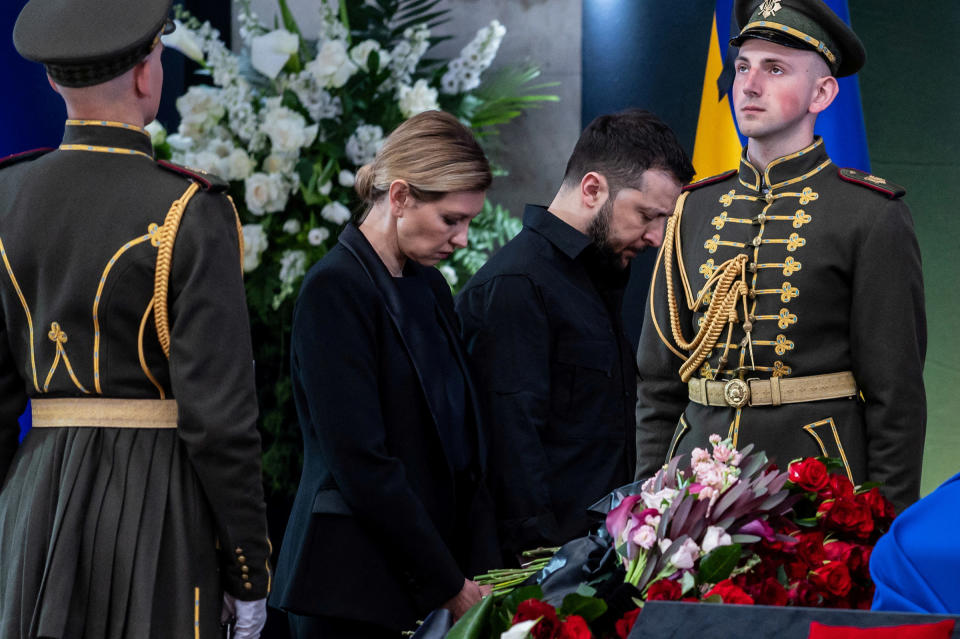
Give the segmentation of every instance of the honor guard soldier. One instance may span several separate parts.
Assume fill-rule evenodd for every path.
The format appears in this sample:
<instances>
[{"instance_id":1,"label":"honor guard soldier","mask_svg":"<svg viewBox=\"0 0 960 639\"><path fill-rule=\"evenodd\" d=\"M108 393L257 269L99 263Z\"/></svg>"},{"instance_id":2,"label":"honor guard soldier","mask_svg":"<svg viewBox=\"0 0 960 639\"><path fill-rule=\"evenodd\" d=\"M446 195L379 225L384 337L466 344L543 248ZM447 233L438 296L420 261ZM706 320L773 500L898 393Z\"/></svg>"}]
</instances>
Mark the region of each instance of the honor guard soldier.
<instances>
[{"instance_id":1,"label":"honor guard soldier","mask_svg":"<svg viewBox=\"0 0 960 639\"><path fill-rule=\"evenodd\" d=\"M918 498L926 412L922 375L926 336L920 253L903 189L882 178L832 164L813 128L817 117L838 95L837 78L857 73L865 61L865 50L855 33L820 0L737 0L734 8L741 33L730 44L739 47L732 97L740 131L749 138L738 168L687 186L670 221L656 265L638 355L638 479L651 475L668 459L706 445L711 433L732 437L735 446L753 444L783 468L796 457L828 455L840 459L853 482L882 482L885 494L901 509Z\"/></svg>"},{"instance_id":2,"label":"honor guard soldier","mask_svg":"<svg viewBox=\"0 0 960 639\"><path fill-rule=\"evenodd\" d=\"M44 64L53 89L65 100L68 118L60 148L28 152L0 161L0 584L0 637L219 637L224 610L236 617L235 637L257 637L263 624L270 575L251 346L241 268L242 245L236 213L220 180L156 161L144 126L156 116L162 84L160 36L174 25L168 19L171 0L30 0L19 15L13 38L20 55ZM18 446L18 418L31 400L33 427Z\"/></svg>"}]
</instances>

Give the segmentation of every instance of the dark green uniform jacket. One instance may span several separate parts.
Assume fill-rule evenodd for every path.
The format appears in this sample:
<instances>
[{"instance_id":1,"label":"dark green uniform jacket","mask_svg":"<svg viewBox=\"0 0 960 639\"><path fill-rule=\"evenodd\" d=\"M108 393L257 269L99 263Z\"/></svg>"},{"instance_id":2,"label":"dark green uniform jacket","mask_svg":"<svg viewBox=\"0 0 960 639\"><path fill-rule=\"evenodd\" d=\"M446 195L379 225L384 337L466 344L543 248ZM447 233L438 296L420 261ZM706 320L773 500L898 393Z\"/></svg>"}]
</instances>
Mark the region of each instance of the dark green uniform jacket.
<instances>
[{"instance_id":1,"label":"dark green uniform jacket","mask_svg":"<svg viewBox=\"0 0 960 639\"><path fill-rule=\"evenodd\" d=\"M883 481L885 492L900 509L918 498L926 414L922 369L927 346L920 255L908 207L899 198L904 191L876 177L838 167L829 160L818 137L810 147L772 162L764 173L756 170L743 155L739 170L691 185L678 215L683 267L692 300L720 265L739 254L746 254L747 313L752 324L751 344L744 343L744 306L738 302L726 367L716 372L729 334L725 324L717 346L692 376L713 379L785 378L853 371L860 397L758 407L705 406L688 400L688 388L677 373L683 361L665 345L664 339L677 348L671 329L665 271L672 268L679 323L685 340L690 341L700 326L706 303L692 313L676 257L667 265L661 248L638 352L641 379L638 401L638 479L653 474L668 457L706 446L710 433L731 436L738 447L753 443L784 469L793 458L826 454L843 459L854 482Z\"/></svg>"},{"instance_id":2,"label":"dark green uniform jacket","mask_svg":"<svg viewBox=\"0 0 960 639\"><path fill-rule=\"evenodd\" d=\"M160 230L170 207L200 176L188 176L154 161L148 134L129 125L69 121L60 150L15 158L0 168L0 512L0 637L213 637L218 631L222 588L242 599L265 598L270 578L260 470L252 355L242 279L235 212L229 200L207 181L186 207L176 240L169 280L170 358L161 351L151 309ZM17 418L30 398L177 399L177 429L66 427L32 429L19 447Z\"/></svg>"}]
</instances>

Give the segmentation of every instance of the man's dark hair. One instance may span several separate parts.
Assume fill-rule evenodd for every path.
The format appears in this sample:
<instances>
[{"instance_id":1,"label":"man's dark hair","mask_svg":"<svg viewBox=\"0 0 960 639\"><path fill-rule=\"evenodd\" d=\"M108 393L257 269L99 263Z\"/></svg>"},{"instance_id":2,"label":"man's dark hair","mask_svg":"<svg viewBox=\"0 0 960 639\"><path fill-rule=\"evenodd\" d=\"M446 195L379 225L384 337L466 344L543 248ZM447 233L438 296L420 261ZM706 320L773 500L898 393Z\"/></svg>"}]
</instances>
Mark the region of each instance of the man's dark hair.
<instances>
[{"instance_id":1,"label":"man's dark hair","mask_svg":"<svg viewBox=\"0 0 960 639\"><path fill-rule=\"evenodd\" d=\"M602 174L607 180L612 195L623 188L638 188L643 172L649 169L663 170L671 174L682 184L689 182L695 172L691 162L670 127L652 113L639 109L630 109L618 113L601 115L594 119L582 133L567 164L563 182L564 187L573 187L579 184L585 174L592 171Z\"/></svg>"}]
</instances>

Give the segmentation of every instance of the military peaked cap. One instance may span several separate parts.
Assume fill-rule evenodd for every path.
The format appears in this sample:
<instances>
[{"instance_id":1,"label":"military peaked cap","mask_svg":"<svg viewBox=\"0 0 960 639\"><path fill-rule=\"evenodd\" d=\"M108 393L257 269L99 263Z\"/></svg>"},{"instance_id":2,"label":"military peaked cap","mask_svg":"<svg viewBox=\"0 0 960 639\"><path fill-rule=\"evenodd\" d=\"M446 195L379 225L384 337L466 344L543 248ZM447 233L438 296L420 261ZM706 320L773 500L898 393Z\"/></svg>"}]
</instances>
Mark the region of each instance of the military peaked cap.
<instances>
[{"instance_id":1,"label":"military peaked cap","mask_svg":"<svg viewBox=\"0 0 960 639\"><path fill-rule=\"evenodd\" d=\"M85 87L105 82L126 72L146 57L157 43L159 34L171 31L173 24L168 17L173 0L30 0L22 10L14 28L13 39L17 50L23 57L43 64L55 82L66 87Z\"/></svg>"},{"instance_id":2,"label":"military peaked cap","mask_svg":"<svg viewBox=\"0 0 960 639\"><path fill-rule=\"evenodd\" d=\"M821 0L735 0L735 13L740 31L739 35L731 40L730 44L738 47L748 38L763 39L786 47L815 50L824 58L834 76L841 77L855 74L865 63L866 53L861 41L848 25L842 20Z\"/></svg>"}]
</instances>

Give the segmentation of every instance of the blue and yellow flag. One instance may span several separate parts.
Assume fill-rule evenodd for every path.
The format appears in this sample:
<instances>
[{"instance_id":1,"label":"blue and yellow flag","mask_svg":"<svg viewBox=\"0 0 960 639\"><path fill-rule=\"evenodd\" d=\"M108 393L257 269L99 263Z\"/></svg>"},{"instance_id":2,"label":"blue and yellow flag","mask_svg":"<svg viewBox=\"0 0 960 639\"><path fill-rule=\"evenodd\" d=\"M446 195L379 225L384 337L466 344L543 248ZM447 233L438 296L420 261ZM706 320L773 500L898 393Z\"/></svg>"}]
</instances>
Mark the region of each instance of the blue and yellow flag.
<instances>
[{"instance_id":1,"label":"blue and yellow flag","mask_svg":"<svg viewBox=\"0 0 960 639\"><path fill-rule=\"evenodd\" d=\"M697 171L696 179L710 176L737 166L741 147L746 141L740 137L735 125L729 91L732 80L733 57L728 46L729 39L737 34L737 26L733 16L733 0L717 0L708 50L692 160ZM838 79L840 92L834 103L817 118L816 133L824 138L827 152L837 165L871 171L857 75ZM849 12L847 0L825 0L838 16L849 24Z\"/></svg>"}]
</instances>

